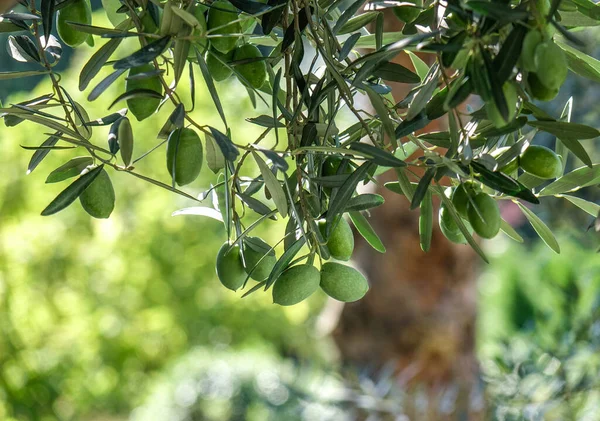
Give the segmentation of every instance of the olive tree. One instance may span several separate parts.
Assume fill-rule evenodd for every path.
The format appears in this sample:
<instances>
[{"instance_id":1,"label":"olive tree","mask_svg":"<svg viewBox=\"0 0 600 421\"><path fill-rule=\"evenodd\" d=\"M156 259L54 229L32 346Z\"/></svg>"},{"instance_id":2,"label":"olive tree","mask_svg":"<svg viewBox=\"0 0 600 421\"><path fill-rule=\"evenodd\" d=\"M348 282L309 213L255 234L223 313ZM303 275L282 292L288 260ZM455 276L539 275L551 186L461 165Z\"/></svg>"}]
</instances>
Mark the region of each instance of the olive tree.
<instances>
[{"instance_id":1,"label":"olive tree","mask_svg":"<svg viewBox=\"0 0 600 421\"><path fill-rule=\"evenodd\" d=\"M0 80L45 75L48 94L0 109L7 128L28 122L47 138L34 151L27 172L31 172L54 149L77 149L80 153L49 173L46 183L68 183L40 213L50 216L78 201L93 218L109 218L116 200L111 178L117 171L188 199L191 206L175 212L221 219L228 239L218 252L216 266L219 279L228 289L271 290L275 304L294 305L321 288L333 298L347 302L359 300L369 289L363 274L341 262L351 259L353 248L352 225L377 252L386 249L368 221L368 210L383 204L383 198L360 188L388 170L398 178L384 187L407 198L411 209L419 210L421 249L429 250L435 222L449 241L467 244L487 260L474 236L493 238L501 231L518 242L523 239L500 215L498 201L514 201L545 243L558 254L560 248L552 233L531 207L549 196L558 196L596 218L600 206L569 193L600 182L600 166L593 163L580 141L598 137L598 130L569 120L574 101L568 100L561 115L550 115L535 104L555 98L569 71L593 81L600 81L600 62L576 49L583 44L573 29L600 24L600 7L589 0L455 1L269 0L265 3L246 0L102 0L111 27L94 25L89 0L22 0L22 8L2 15L0 31L11 32L7 46L13 60L36 65L37 69L0 73ZM219 93L227 85L254 102L246 122L265 129L257 139L233 137ZM55 68L64 48L94 48L94 53L79 72L79 93L66 91ZM154 139L138 139L130 119L157 119L156 110L167 108L170 114ZM119 79L126 79L125 91L115 98L105 115L89 115L85 108ZM195 85L205 84L221 120L219 125L204 124L202 112L195 110ZM274 245L252 235L256 226L287 218L285 235ZM136 164L151 154L165 154L164 180L149 178L136 168ZM198 195L187 189L197 179L204 164L215 174L210 189ZM403 24L400 32L384 32L383 15L391 12ZM531 143L539 131L556 136L555 150ZM405 98L393 98L391 82L411 86ZM429 131L428 124L440 118L447 122L447 131ZM411 58L411 70L395 61L401 54ZM569 156L581 166L565 174ZM354 119L347 127L337 127L342 115ZM442 202L438 215L434 215L433 197ZM131 38L139 44L134 51L125 45ZM112 70L104 79L97 76L107 68ZM116 112L109 110L118 104L128 106ZM183 86L192 98L182 98Z\"/></svg>"}]
</instances>

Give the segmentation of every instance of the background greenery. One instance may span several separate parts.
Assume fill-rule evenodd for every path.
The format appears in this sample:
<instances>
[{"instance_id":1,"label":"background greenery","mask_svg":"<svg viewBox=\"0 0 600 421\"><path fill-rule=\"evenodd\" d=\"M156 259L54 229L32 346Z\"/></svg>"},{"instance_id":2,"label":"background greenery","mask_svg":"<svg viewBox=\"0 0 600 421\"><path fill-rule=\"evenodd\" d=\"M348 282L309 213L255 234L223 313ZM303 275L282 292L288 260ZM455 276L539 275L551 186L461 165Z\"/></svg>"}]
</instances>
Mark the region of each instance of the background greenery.
<instances>
[{"instance_id":1,"label":"background greenery","mask_svg":"<svg viewBox=\"0 0 600 421\"><path fill-rule=\"evenodd\" d=\"M64 186L44 184L44 173L75 155L70 151L54 151L32 175L24 176L30 154L17 145L38 145L45 138L38 128L23 122L17 129L1 130L0 227L0 420L147 420L351 420L360 396L367 396L375 402L393 402L391 412L402 413L402 393L390 387L376 394L363 378L354 383L337 373L335 349L327 338L317 337L315 323L326 299L320 294L292 308L273 307L267 294L256 294L244 299L220 286L214 273L214 258L225 234L217 221L191 217L170 217L171 212L189 205L186 200L124 174L109 174L116 179L117 209L108 221L93 220L76 204L48 220L38 213ZM492 419L600 419L598 376L600 372L600 262L596 253L597 238L581 229L590 219L573 211L580 231L568 231L561 237L562 255L550 254L543 244L507 245L500 238L489 247L494 260L480 279L481 305L478 342ZM235 82L219 87L233 132L258 135L260 129L244 121L251 106L242 87ZM138 154L154 145L155 135L169 112L140 123L134 122ZM162 148L141 163L142 173L168 181ZM196 111L208 125L219 121L208 94L198 84ZM123 88L117 83L89 109L92 119L102 116L107 105ZM68 91L76 93L76 75L90 53L77 54L65 76ZM567 219L559 201L553 199L542 216ZM207 169L191 189L196 194L208 188L214 177ZM596 117L587 107L576 107L582 119ZM566 88L581 92L582 84L574 78ZM593 90L576 101L592 105ZM265 238L279 238L278 232L261 232ZM41 85L29 97L47 93ZM16 102L25 98L17 94L6 102Z\"/></svg>"}]
</instances>

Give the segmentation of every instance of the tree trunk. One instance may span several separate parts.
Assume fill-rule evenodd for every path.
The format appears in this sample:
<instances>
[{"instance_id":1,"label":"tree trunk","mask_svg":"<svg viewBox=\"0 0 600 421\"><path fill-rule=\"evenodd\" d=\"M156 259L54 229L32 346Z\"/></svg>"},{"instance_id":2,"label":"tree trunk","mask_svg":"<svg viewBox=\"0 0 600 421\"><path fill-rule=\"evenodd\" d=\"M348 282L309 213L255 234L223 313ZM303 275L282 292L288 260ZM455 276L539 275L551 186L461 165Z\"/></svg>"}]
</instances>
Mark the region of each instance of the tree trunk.
<instances>
[{"instance_id":1,"label":"tree trunk","mask_svg":"<svg viewBox=\"0 0 600 421\"><path fill-rule=\"evenodd\" d=\"M478 372L474 349L476 302L475 276L478 259L469 246L455 245L444 238L435 222L431 249L427 254L420 249L418 229L418 210L410 211L407 198L382 188L377 192L385 197L386 203L372 212L371 223L387 248L386 254L380 254L370 248L366 242L357 236L356 262L370 281L371 289L364 299L344 306L333 334L344 362L359 367L375 369L393 362L401 386L410 389L415 385L426 386L428 403L422 412L408 404L403 409L410 420L482 419L481 401L473 398L472 390L478 384ZM433 402L445 391L454 391L453 407L450 411L438 410L440 402ZM405 97L407 86L394 84L394 96L397 101ZM411 68L410 60L402 53L401 64ZM385 29L398 32L398 26ZM436 208L434 220L438 221Z\"/></svg>"}]
</instances>

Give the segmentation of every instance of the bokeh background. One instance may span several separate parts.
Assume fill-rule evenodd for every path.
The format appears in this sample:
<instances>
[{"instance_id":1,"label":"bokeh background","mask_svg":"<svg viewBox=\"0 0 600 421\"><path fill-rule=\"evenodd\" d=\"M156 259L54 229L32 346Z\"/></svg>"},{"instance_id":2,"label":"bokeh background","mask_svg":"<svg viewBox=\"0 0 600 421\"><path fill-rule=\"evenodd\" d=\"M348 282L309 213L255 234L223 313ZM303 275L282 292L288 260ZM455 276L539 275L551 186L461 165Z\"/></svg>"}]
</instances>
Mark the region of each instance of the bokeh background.
<instances>
[{"instance_id":1,"label":"bokeh background","mask_svg":"<svg viewBox=\"0 0 600 421\"><path fill-rule=\"evenodd\" d=\"M189 201L124 174L110 172L117 195L116 209L109 220L92 220L77 203L51 218L40 217L40 212L64 186L44 184L47 173L74 155L72 151L53 151L33 173L25 175L31 152L18 147L39 145L45 138L38 127L24 122L15 128L0 127L0 408L0 419L8 421L300 420L407 419L409 408L415 419L463 419L453 412L453 387L443 388L435 402L429 400L430 394L416 386L407 391L393 379L393 369L343 366L334 342L323 327L329 303L321 292L291 309L272 305L268 294L253 294L246 298L222 287L215 276L214 259L225 234L219 221L191 216L170 217L173 211L191 205ZM526 242L520 245L502 237L484 245L492 263L481 268L478 280L477 354L481 369L479 389L471 398L485 407L486 419L600 420L600 263L597 234L586 230L593 218L555 198L541 205L538 214L557 229L563 252L558 256L545 247L523 221L514 220ZM218 86L234 137L256 138L261 130L243 119L255 113L243 87L234 81ZM600 90L572 74L558 99L549 108L557 114L570 96L576 97L573 120L598 126L597 100ZM48 86L29 80L0 82L0 99L6 105L47 93ZM77 90L77 74L93 51L83 48L72 54L67 48L62 60L64 85L78 101L86 96ZM133 122L138 152L149 148L168 114L168 109L141 123ZM196 84L196 112L204 123L219 126L219 118L202 83ZM140 162L137 170L152 177L168 180L162 149ZM108 104L124 89L118 82L87 109L92 118L102 117ZM206 168L189 190L195 195L207 189L217 178ZM277 241L284 227L270 225L258 233L267 240ZM14 70L12 60L1 50L0 70ZM599 199L596 187L582 193L591 201ZM598 160L593 142L585 146ZM95 14L95 22L103 22L102 12ZM592 31L588 36L592 42L600 35ZM553 138L539 140L552 145ZM569 169L581 164L569 161Z\"/></svg>"}]
</instances>

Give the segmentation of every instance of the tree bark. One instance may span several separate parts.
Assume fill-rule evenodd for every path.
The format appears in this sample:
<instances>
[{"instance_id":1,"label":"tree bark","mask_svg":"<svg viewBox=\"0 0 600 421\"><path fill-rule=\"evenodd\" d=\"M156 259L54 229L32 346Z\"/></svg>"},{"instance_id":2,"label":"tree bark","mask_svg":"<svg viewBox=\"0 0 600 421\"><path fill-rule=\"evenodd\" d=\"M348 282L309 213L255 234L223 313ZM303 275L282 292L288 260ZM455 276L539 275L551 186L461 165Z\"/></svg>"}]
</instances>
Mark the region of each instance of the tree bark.
<instances>
[{"instance_id":1,"label":"tree bark","mask_svg":"<svg viewBox=\"0 0 600 421\"><path fill-rule=\"evenodd\" d=\"M437 225L437 208L434 214L434 232L431 249L427 254L420 249L418 229L418 210L410 211L408 200L404 197L382 188L377 192L385 197L386 203L372 212L369 220L387 248L386 254L379 254L357 235L356 262L369 279L371 288L364 299L344 306L333 335L345 363L364 368L378 369L391 362L395 365L398 380L402 387L425 386L428 391L429 407L423 414L409 406L404 409L411 420L467 419L471 420L482 419L480 401L474 400L472 390L478 384L478 371L474 347L476 304L475 276L478 259L469 246L451 244L441 233ZM442 390L456 390L454 408L448 418L435 410L435 398ZM396 101L404 97L407 90L406 85L393 84ZM412 67L405 54L400 64ZM441 128L437 127L427 127L428 131ZM393 26L385 30L400 30Z\"/></svg>"}]
</instances>

